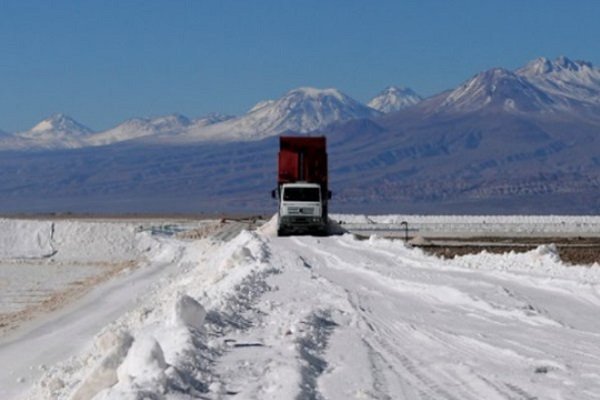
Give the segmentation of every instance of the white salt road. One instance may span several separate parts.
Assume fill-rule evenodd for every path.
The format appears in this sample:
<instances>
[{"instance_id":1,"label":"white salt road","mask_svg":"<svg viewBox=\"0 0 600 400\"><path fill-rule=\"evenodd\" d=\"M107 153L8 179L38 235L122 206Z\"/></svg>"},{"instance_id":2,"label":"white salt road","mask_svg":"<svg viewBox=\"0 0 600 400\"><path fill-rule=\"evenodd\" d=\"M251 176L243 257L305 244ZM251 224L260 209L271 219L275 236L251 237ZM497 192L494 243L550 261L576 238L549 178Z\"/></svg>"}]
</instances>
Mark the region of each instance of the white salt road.
<instances>
[{"instance_id":1,"label":"white salt road","mask_svg":"<svg viewBox=\"0 0 600 400\"><path fill-rule=\"evenodd\" d=\"M177 399L399 399L600 399L600 267L564 267L550 246L522 254L467 256L453 260L441 260L405 246L402 242L375 238L361 241L349 235L324 238L306 237L275 238L270 224L256 232L244 232L229 241L164 239L162 246L180 249L180 255L170 260L174 275L156 282L136 307L105 327L79 355L52 366L23 399L131 399L144 398ZM92 319L96 312L93 308L86 311ZM0 357L3 365L11 360Z\"/></svg>"},{"instance_id":2,"label":"white salt road","mask_svg":"<svg viewBox=\"0 0 600 400\"><path fill-rule=\"evenodd\" d=\"M554 254L541 250L521 257L514 269L497 267L506 264L501 256L471 257L469 262L442 262L402 245L384 240L359 242L347 236L318 241L313 238L296 238L290 243L278 241L275 245L290 256L303 259L323 288L314 292L321 300L328 300L321 293L338 293L334 301L322 301L320 306L335 324L328 339L329 346L320 356L328 365L318 379L318 390L327 398L417 398L455 399L508 398L598 398L600 394L600 357L597 352L600 341L600 321L596 318L600 301L597 270L590 274L574 269L566 274ZM535 267L546 268L562 277L555 279L549 274L538 273Z\"/></svg>"}]
</instances>

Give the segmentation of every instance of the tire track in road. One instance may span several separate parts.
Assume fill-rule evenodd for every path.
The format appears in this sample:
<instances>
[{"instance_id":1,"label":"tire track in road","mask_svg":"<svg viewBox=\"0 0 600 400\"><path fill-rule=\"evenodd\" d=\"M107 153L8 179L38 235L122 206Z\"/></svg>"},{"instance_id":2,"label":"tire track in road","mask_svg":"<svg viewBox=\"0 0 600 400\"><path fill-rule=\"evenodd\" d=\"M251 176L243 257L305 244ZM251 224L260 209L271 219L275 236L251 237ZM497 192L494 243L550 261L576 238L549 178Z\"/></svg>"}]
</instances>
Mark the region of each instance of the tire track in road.
<instances>
[{"instance_id":1,"label":"tire track in road","mask_svg":"<svg viewBox=\"0 0 600 400\"><path fill-rule=\"evenodd\" d=\"M537 273L534 277L522 272L501 274L493 270L473 270L405 248L395 251L374 247L367 241L357 241L346 236L334 238L290 238L288 249L296 252L311 263L313 272L334 286L343 287L348 301L360 322L358 326L364 337L363 345L369 349L374 385L389 391L388 382L403 382L403 391L412 391L405 398L480 399L485 398L526 399L543 398L553 392L578 393L560 385L561 380L577 379L575 370L590 371L589 376L597 376L600 362L591 349L597 341L597 323L590 319L589 328L583 329L563 323L557 311L570 305L576 308L584 304L579 294L562 290L558 300L554 288L542 286L545 278ZM391 380L381 373L392 369L396 376ZM545 377L547 384L541 383Z\"/></svg>"},{"instance_id":2,"label":"tire track in road","mask_svg":"<svg viewBox=\"0 0 600 400\"><path fill-rule=\"evenodd\" d=\"M401 342L408 342L415 327L402 321L395 320L393 324L376 313L372 313L361 301L360 289L346 287L345 287L349 303L371 333L364 333L364 343L369 350L372 367L373 380L379 388L384 387L389 391L388 384L392 383L394 387L392 393L400 391L408 398L423 398L457 400L464 397L457 397L444 389L443 385L436 381L436 377L428 373L427 369L410 350L403 346ZM349 274L359 274L364 271L350 265L339 257L331 253L332 245L328 243L327 252L311 246L313 252L321 255L326 261L319 263L318 272L322 273L325 268L335 268L338 276L340 275L340 270L345 270ZM305 246L307 245L296 238L296 245ZM326 278L334 285L339 283L327 276ZM377 367L376 359L385 366ZM387 375L392 377L386 379L383 370L387 371ZM352 261L358 261L360 257L352 257ZM360 281L356 279L349 279L345 282Z\"/></svg>"}]
</instances>

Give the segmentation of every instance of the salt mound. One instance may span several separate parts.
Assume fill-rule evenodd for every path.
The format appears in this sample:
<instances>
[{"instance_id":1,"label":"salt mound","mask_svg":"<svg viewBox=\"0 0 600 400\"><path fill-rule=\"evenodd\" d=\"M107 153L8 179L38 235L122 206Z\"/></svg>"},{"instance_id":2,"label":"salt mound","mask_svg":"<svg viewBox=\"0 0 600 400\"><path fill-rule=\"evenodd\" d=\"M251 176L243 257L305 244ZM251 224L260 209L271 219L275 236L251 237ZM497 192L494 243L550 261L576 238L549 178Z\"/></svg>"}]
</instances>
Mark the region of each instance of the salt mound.
<instances>
[{"instance_id":1,"label":"salt mound","mask_svg":"<svg viewBox=\"0 0 600 400\"><path fill-rule=\"evenodd\" d=\"M278 214L276 213L264 224L258 228L257 227L256 232L263 236L270 237L276 237L277 235L277 224Z\"/></svg>"},{"instance_id":2,"label":"salt mound","mask_svg":"<svg viewBox=\"0 0 600 400\"><path fill-rule=\"evenodd\" d=\"M555 244L550 244L546 245L541 245L539 246L531 252L533 259L547 258L555 262L560 263L561 261L559 254L558 249Z\"/></svg>"},{"instance_id":3,"label":"salt mound","mask_svg":"<svg viewBox=\"0 0 600 400\"><path fill-rule=\"evenodd\" d=\"M328 219L328 234L331 235L341 235L347 233L348 233L348 231L340 225L340 223L334 220L330 219Z\"/></svg>"},{"instance_id":4,"label":"salt mound","mask_svg":"<svg viewBox=\"0 0 600 400\"><path fill-rule=\"evenodd\" d=\"M195 329L201 329L203 325L206 315L206 311L204 307L194 299L192 297L185 295L180 295L177 299L175 303L173 318L173 324L176 326L183 326Z\"/></svg>"},{"instance_id":5,"label":"salt mound","mask_svg":"<svg viewBox=\"0 0 600 400\"><path fill-rule=\"evenodd\" d=\"M83 400L90 399L103 390L112 386L118 382L117 369L124 359L133 342L133 338L128 332L116 332L109 330L100 335L95 342L95 346L101 353L106 354L97 363L92 370L84 379L71 398L71 400Z\"/></svg>"},{"instance_id":6,"label":"salt mound","mask_svg":"<svg viewBox=\"0 0 600 400\"><path fill-rule=\"evenodd\" d=\"M151 390L157 391L165 387L167 378L165 371L168 366L165 360L162 349L157 341L152 336L143 336L135 339L124 361L119 367L117 371L118 379L120 383L134 383L139 387L144 387Z\"/></svg>"},{"instance_id":7,"label":"salt mound","mask_svg":"<svg viewBox=\"0 0 600 400\"><path fill-rule=\"evenodd\" d=\"M55 252L52 242L54 224L48 221L38 221L12 220L0 219L0 258L38 258L50 256Z\"/></svg>"}]
</instances>

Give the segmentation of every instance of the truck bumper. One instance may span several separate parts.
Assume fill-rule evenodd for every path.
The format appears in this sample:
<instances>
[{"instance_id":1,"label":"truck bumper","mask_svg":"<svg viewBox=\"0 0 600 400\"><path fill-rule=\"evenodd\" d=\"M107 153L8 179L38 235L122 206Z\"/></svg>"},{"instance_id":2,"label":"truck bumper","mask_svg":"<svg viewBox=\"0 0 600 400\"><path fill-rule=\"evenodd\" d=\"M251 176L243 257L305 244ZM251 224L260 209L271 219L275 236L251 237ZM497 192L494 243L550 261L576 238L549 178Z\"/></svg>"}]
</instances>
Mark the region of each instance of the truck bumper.
<instances>
[{"instance_id":1,"label":"truck bumper","mask_svg":"<svg viewBox=\"0 0 600 400\"><path fill-rule=\"evenodd\" d=\"M285 216L279 218L278 231L278 235L295 234L327 234L327 225L324 218L317 217L295 216Z\"/></svg>"}]
</instances>

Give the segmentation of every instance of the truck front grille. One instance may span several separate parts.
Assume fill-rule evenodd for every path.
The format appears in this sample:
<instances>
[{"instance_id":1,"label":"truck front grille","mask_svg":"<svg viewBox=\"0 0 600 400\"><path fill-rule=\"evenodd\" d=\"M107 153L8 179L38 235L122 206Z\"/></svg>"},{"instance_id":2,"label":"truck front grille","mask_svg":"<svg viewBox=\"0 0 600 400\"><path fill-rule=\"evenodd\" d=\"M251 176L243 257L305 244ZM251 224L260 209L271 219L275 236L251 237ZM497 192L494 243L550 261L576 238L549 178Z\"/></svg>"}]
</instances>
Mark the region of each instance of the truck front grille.
<instances>
[{"instance_id":1,"label":"truck front grille","mask_svg":"<svg viewBox=\"0 0 600 400\"><path fill-rule=\"evenodd\" d=\"M314 213L314 207L289 207L288 209L288 213L292 215L313 215Z\"/></svg>"}]
</instances>

